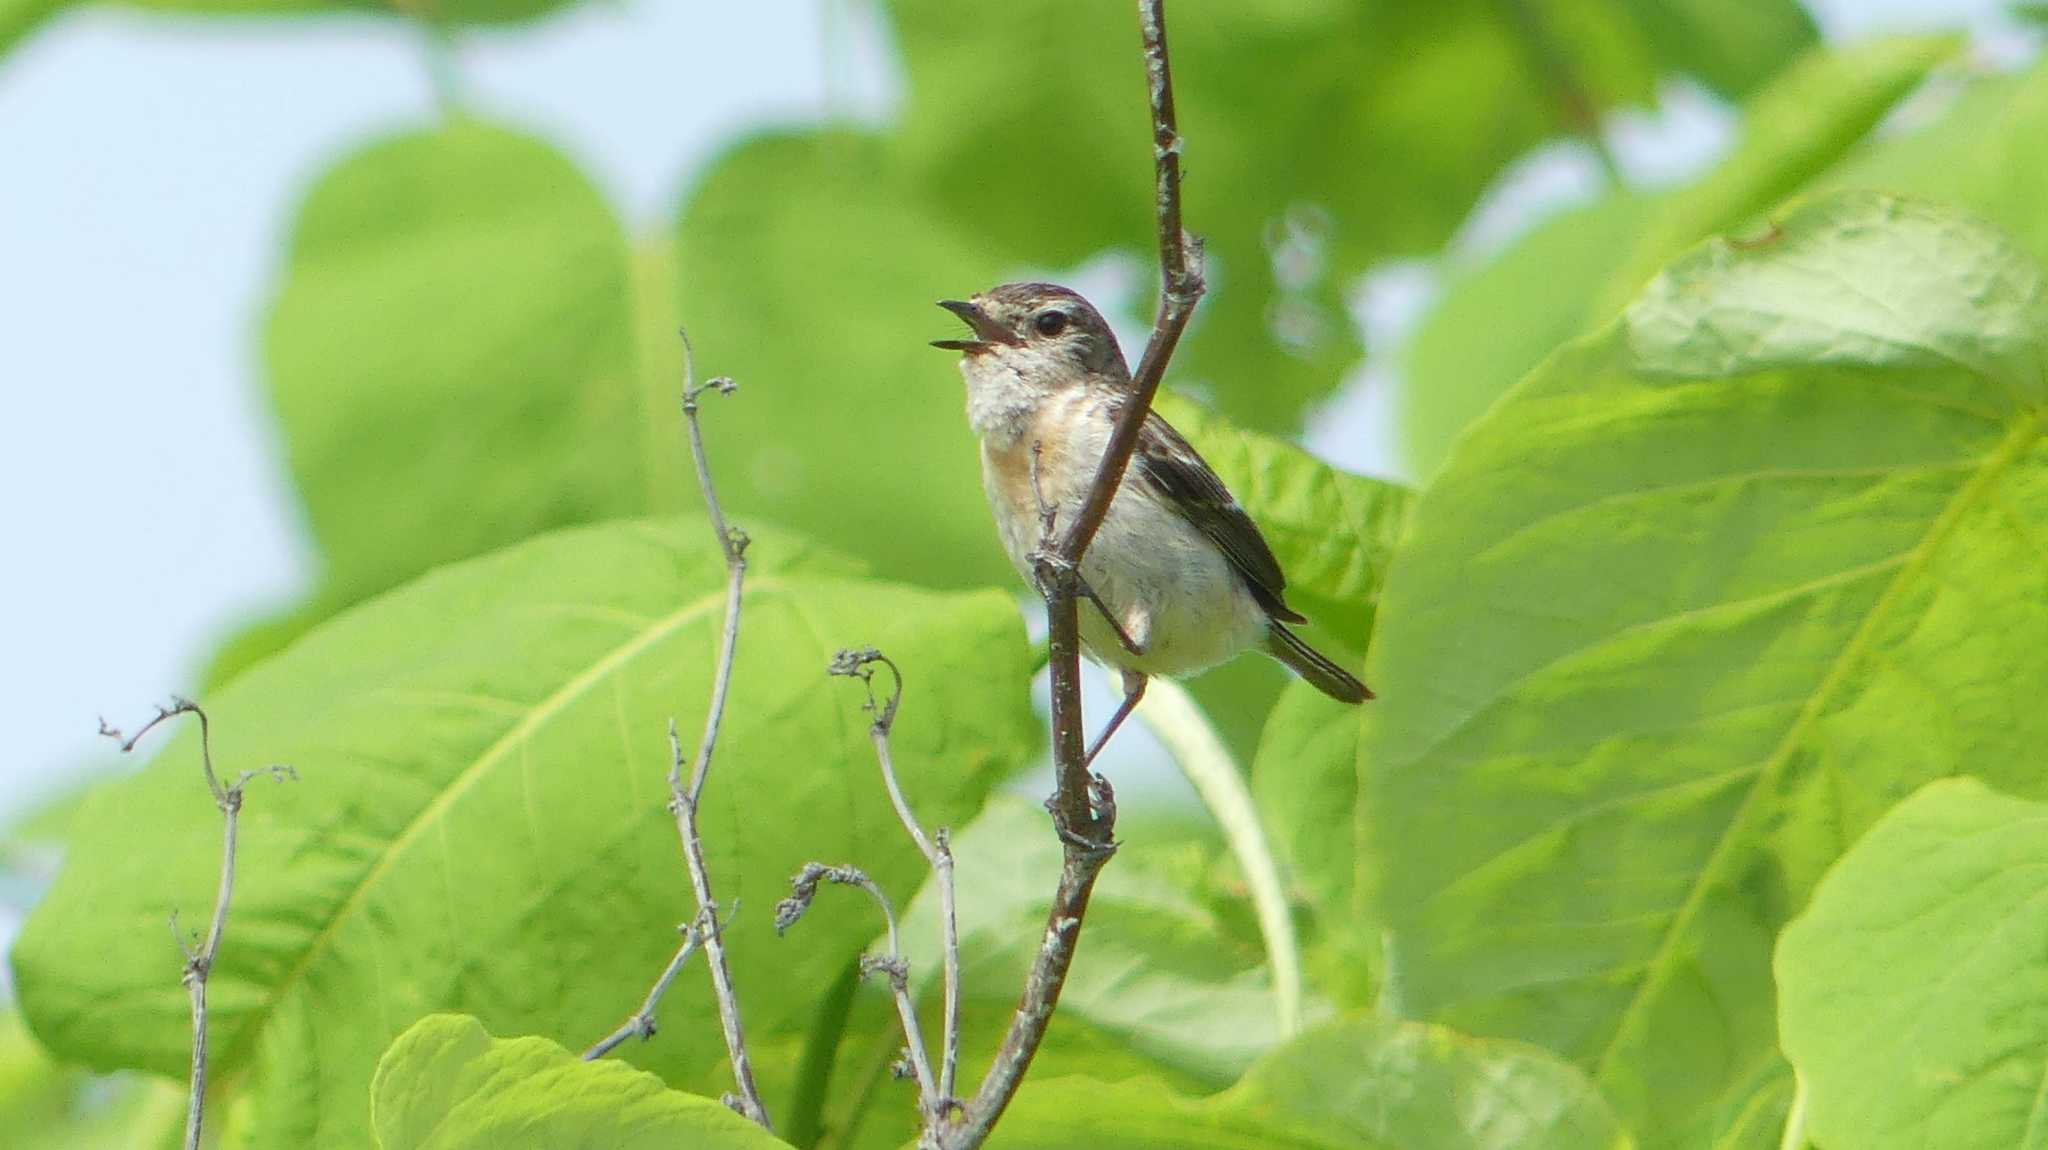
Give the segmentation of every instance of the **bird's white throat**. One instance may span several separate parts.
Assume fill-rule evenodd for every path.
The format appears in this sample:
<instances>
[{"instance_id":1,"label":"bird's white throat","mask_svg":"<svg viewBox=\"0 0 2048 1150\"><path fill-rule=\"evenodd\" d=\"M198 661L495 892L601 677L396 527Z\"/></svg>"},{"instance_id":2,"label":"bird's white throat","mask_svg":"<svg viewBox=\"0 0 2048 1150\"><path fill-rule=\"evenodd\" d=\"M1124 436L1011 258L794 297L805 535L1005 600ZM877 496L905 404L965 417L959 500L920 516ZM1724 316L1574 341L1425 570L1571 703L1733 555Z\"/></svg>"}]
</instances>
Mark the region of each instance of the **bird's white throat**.
<instances>
[{"instance_id":1,"label":"bird's white throat","mask_svg":"<svg viewBox=\"0 0 2048 1150\"><path fill-rule=\"evenodd\" d=\"M967 416L972 430L983 440L1000 447L1010 446L1028 431L1035 413L1049 393L995 353L965 356L960 362L960 370L966 385Z\"/></svg>"}]
</instances>

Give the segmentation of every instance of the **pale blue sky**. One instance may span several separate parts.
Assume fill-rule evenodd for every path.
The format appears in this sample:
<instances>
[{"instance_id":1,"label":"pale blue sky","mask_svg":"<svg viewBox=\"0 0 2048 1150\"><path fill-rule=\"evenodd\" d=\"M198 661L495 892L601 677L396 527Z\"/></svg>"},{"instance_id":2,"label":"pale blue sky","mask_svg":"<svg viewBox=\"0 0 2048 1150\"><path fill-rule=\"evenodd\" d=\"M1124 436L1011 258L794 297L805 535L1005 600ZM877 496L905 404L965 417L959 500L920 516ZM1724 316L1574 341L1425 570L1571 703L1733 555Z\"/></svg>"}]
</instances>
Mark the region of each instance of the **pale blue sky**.
<instances>
[{"instance_id":1,"label":"pale blue sky","mask_svg":"<svg viewBox=\"0 0 2048 1150\"><path fill-rule=\"evenodd\" d=\"M119 10L87 10L61 17L0 63L0 379L8 404L0 428L0 555L0 818L103 751L92 734L98 713L124 723L188 683L210 647L238 621L291 601L306 587L313 565L259 391L254 335L296 195L342 148L436 115L420 38L392 22L353 18L236 22L154 18ZM585 5L526 29L466 34L457 64L468 100L489 114L542 132L574 156L636 224L667 219L678 187L726 140L749 127L838 116L885 121L902 88L890 47L868 0L683 4L648 1ZM1711 161L1733 130L1729 112L1691 90L1674 87L1659 115L1623 118L1610 133L1632 178L1668 181ZM1466 244L1494 246L1548 207L1590 195L1597 181L1585 155L1561 145L1520 164L1467 228ZM1317 423L1309 443L1348 466L1388 470L1388 378L1368 369ZM1994 0L1815 0L1831 36L1926 25L1996 27ZM1360 289L1362 318L1376 338L1396 335L1427 303L1431 273L1414 265L1386 269Z\"/></svg>"}]
</instances>

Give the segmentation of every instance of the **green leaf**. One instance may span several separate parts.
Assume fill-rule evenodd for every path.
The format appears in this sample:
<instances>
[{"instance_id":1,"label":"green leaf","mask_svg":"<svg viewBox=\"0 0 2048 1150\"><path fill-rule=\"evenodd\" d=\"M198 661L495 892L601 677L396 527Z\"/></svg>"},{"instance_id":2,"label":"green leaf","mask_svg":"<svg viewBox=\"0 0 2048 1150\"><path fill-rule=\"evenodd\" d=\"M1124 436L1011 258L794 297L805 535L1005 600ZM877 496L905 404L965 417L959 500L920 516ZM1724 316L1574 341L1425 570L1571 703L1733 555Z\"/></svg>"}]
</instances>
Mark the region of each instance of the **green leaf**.
<instances>
[{"instance_id":1,"label":"green leaf","mask_svg":"<svg viewBox=\"0 0 2048 1150\"><path fill-rule=\"evenodd\" d=\"M701 723L723 614L724 566L703 522L620 524L562 532L438 572L334 620L210 698L216 756L227 771L281 760L300 770L294 785L253 782L243 818L235 909L212 984L214 1054L222 1076L246 1075L246 1105L234 1111L242 1145L362 1146L369 1077L380 1052L408 1022L436 1009L472 1012L489 1025L584 1043L611 1029L661 968L693 906L666 804L667 719L691 733ZM755 529L738 662L701 826L718 897L754 908L725 934L752 1035L797 1035L873 927L857 905L820 908L799 947L776 942L766 912L808 858L853 859L892 887L923 871L876 781L858 690L823 675L836 647L876 643L900 662L911 684L894 741L904 787L934 823L965 818L996 781L1027 760L1038 737L1027 690L1031 663L1014 603L1004 594L945 595L844 578L849 563L774 530ZM217 876L220 821L199 780L194 732L186 730L137 776L98 793L82 815L65 870L22 932L13 956L26 1017L51 1048L88 1064L181 1072L186 1058L186 1006L163 916L203 914ZM663 1001L664 1038L628 1055L679 1085L719 1091L723 1061L706 980L693 972Z\"/></svg>"},{"instance_id":2,"label":"green leaf","mask_svg":"<svg viewBox=\"0 0 2048 1150\"><path fill-rule=\"evenodd\" d=\"M1288 578L1287 599L1311 620L1303 634L1316 646L1357 669L1370 637L1380 589L1414 493L1402 485L1355 475L1331 467L1296 445L1275 437L1243 429L1183 396L1162 392L1155 405L1198 449L1256 520ZM1199 676L1186 684L1239 761L1251 762L1268 715L1293 676L1263 659L1240 659Z\"/></svg>"},{"instance_id":3,"label":"green leaf","mask_svg":"<svg viewBox=\"0 0 2048 1150\"><path fill-rule=\"evenodd\" d=\"M1592 111L1648 101L1663 74L1693 68L1735 95L1814 41L1813 27L1796 4L1778 0L1746 7L1743 33L1699 34L1730 24L1704 2L1681 8L1632 0L1547 0L1529 5L1548 34L1537 44L1511 6L1474 0L1424 4L1382 3L1227 4L1176 10L1171 27L1180 125L1186 139L1186 223L1208 241L1214 288L1174 363L1177 379L1200 383L1223 412L1246 427L1291 428L1308 401L1331 390L1359 353L1342 295L1354 278L1384 258L1436 249L1503 165L1535 144L1569 130L1553 79L1561 70ZM892 5L912 84L900 139L902 159L939 209L1019 264L1069 266L1106 249L1152 250L1150 149L1135 21L1128 7L1026 5L971 9L937 0L900 0Z\"/></svg>"},{"instance_id":4,"label":"green leaf","mask_svg":"<svg viewBox=\"0 0 2048 1150\"><path fill-rule=\"evenodd\" d=\"M1807 910L1784 931L1777 953L1782 1041L1809 1088L1809 1133L1818 1144L1882 1149L1931 1146L1958 1149L2029 1146L2041 1136L2041 1084L2048 1074L2048 924L2038 913L2048 889L2048 804L2009 797L1967 778L1932 782L1884 817L1827 873ZM2013 769L2039 768L2039 748Z\"/></svg>"},{"instance_id":5,"label":"green leaf","mask_svg":"<svg viewBox=\"0 0 2048 1150\"><path fill-rule=\"evenodd\" d=\"M2036 260L2048 261L2048 217L2038 207L2048 192L2048 159L2037 145L2048 128L2048 62L2039 62L2022 75L1983 77L1968 86L1945 113L1916 130L1884 141L1831 173L1823 185L1832 188L1874 187L1950 202L2003 225Z\"/></svg>"},{"instance_id":6,"label":"green leaf","mask_svg":"<svg viewBox=\"0 0 2048 1150\"><path fill-rule=\"evenodd\" d=\"M1956 56L1964 44L1956 35L1878 38L1843 48L1818 48L1801 58L1757 94L1744 110L1743 137L1733 152L1704 179L1664 198L1626 252L1587 318L1601 323L1622 309L1665 264L1706 235L1735 227L1771 210L1851 150L1937 67Z\"/></svg>"},{"instance_id":7,"label":"green leaf","mask_svg":"<svg viewBox=\"0 0 2048 1150\"><path fill-rule=\"evenodd\" d=\"M167 1150L182 1143L186 1093L184 1084L132 1075L97 1079L78 1069L60 1065L36 1045L12 1010L0 1010L0 1114L8 1124L10 1150Z\"/></svg>"},{"instance_id":8,"label":"green leaf","mask_svg":"<svg viewBox=\"0 0 2048 1150\"><path fill-rule=\"evenodd\" d=\"M283 17L304 16L325 12L348 12L408 19L405 6L386 0L119 0L120 6L142 11L193 16L221 16L243 18L255 16ZM435 24L492 26L529 21L568 5L575 0L437 0L429 10ZM67 9L83 6L79 0L0 0L0 57L52 16Z\"/></svg>"},{"instance_id":9,"label":"green leaf","mask_svg":"<svg viewBox=\"0 0 2048 1150\"><path fill-rule=\"evenodd\" d=\"M2025 685L2048 679L2048 447L2042 440L2048 307L2039 270L1984 224L1938 208L1865 192L1797 208L1764 243L1711 242L1676 263L1614 327L1552 359L1473 426L1418 506L1386 592L1373 672L1383 697L1369 710L1361 753L1361 831L1390 933L1389 1003L1404 1013L1549 1046L1586 1067L1651 1145L1700 1145L1754 1102L1775 1062L1770 940L1851 837L1919 783L1968 770L2028 793L2044 789L2020 753L2048 739L2048 716Z\"/></svg>"},{"instance_id":10,"label":"green leaf","mask_svg":"<svg viewBox=\"0 0 2048 1150\"><path fill-rule=\"evenodd\" d=\"M120 0L126 6L143 10L223 16L290 15L323 11L363 11L410 19L408 8L382 0ZM567 6L574 0L440 0L426 11L435 23L495 25L528 21L553 10Z\"/></svg>"},{"instance_id":11,"label":"green leaf","mask_svg":"<svg viewBox=\"0 0 2048 1150\"><path fill-rule=\"evenodd\" d=\"M1334 942L1339 956L1319 980L1323 989L1344 1005L1369 1006L1377 981L1379 924L1374 910L1355 888L1357 849L1354 820L1332 815L1357 809L1359 788L1357 768L1360 710L1328 698L1304 682L1290 683L1267 720L1254 762L1251 783L1258 807L1296 888L1314 915L1316 929Z\"/></svg>"},{"instance_id":12,"label":"green leaf","mask_svg":"<svg viewBox=\"0 0 2048 1150\"><path fill-rule=\"evenodd\" d=\"M700 362L741 379L752 400L721 413L720 478L722 496L732 507L784 522L873 560L882 572L946 585L1015 584L989 516L954 359L925 344L951 321L934 306L935 299L979 290L997 280L999 265L972 240L941 224L891 170L879 140L844 132L814 136L755 138L717 162L690 198L678 229L677 268L681 312L690 318Z\"/></svg>"},{"instance_id":13,"label":"green leaf","mask_svg":"<svg viewBox=\"0 0 2048 1150\"><path fill-rule=\"evenodd\" d=\"M1845 153L1957 46L1949 37L1898 37L1809 52L1754 97L1744 111L1744 135L1732 154L1703 179L1686 189L1657 196L1618 194L1547 221L1492 261L1456 279L1407 348L1401 413L1403 446L1410 469L1426 477L1440 467L1456 435L1559 344L1611 318L1664 262L1701 238L1765 212Z\"/></svg>"},{"instance_id":14,"label":"green leaf","mask_svg":"<svg viewBox=\"0 0 2048 1150\"><path fill-rule=\"evenodd\" d=\"M474 1017L443 1014L423 1018L398 1037L379 1062L371 1089L372 1123L380 1150L548 1150L569 1146L600 1146L623 1149L683 1146L696 1150L770 1150L788 1145L715 1100L668 1089L659 1078L616 1060L585 1061L545 1037L495 1038Z\"/></svg>"},{"instance_id":15,"label":"green leaf","mask_svg":"<svg viewBox=\"0 0 2048 1150\"><path fill-rule=\"evenodd\" d=\"M1196 849L1127 837L1114 867L1105 869L1094 897L1081 953L1061 994L1060 1015L1084 1021L1146 1059L1220 1087L1280 1041L1271 975L1257 934L1243 935L1186 889L1214 843ZM1060 866L1061 846L1036 804L1009 798L991 801L978 819L955 835L963 983L971 993L1011 1005L1038 948ZM927 884L904 917L903 933L914 976L921 986L933 986L939 973L936 892ZM1327 1004L1313 1000L1305 1006L1311 1020L1329 1014ZM1014 1012L1006 1010L991 1017L996 1037Z\"/></svg>"},{"instance_id":16,"label":"green leaf","mask_svg":"<svg viewBox=\"0 0 2048 1150\"><path fill-rule=\"evenodd\" d=\"M1194 1100L1141 1080L1113 1085L1071 1078L1026 1085L989 1144L1001 1148L1106 1145L1132 1148L1355 1150L1625 1150L1633 1144L1611 1110L1579 1072L1541 1050L1514 1043L1472 1039L1435 1026L1357 1018L1314 1030L1261 1060L1235 1087L1208 1099Z\"/></svg>"},{"instance_id":17,"label":"green leaf","mask_svg":"<svg viewBox=\"0 0 2048 1150\"><path fill-rule=\"evenodd\" d=\"M1787 47L1813 41L1812 23L1803 8L1790 5L1760 5L1743 10L1743 19L1729 19L1727 9L1715 0L1624 0L1622 7L1661 53L1668 68L1695 76L1716 92L1733 96L1751 91L1771 80L1787 59Z\"/></svg>"},{"instance_id":18,"label":"green leaf","mask_svg":"<svg viewBox=\"0 0 2048 1150\"><path fill-rule=\"evenodd\" d=\"M821 1106L822 1145L837 1150L898 1150L915 1140L918 1130L914 1083L893 1077L891 1066L901 1057L903 1038L895 1007L885 988L872 981L862 984ZM1110 1083L1140 1077L1197 1095L1214 1089L1216 1084L1141 1055L1128 1044L1063 1006L1032 1060L1031 1082L1072 1076ZM979 988L970 981L961 1007L963 1043L959 1060L962 1089L972 1089L975 1075L990 1063L1015 1012L1017 986ZM932 1022L941 1016L936 979L925 979L919 998L929 1041L937 1039ZM784 1113L775 1114L779 1133L802 1146L805 1142ZM1035 936L1044 930L1043 919L1019 926Z\"/></svg>"},{"instance_id":19,"label":"green leaf","mask_svg":"<svg viewBox=\"0 0 2048 1150\"><path fill-rule=\"evenodd\" d=\"M330 615L330 604L309 602L281 612L255 617L246 621L216 645L200 675L201 692L209 694L217 691L237 675L286 647Z\"/></svg>"},{"instance_id":20,"label":"green leaf","mask_svg":"<svg viewBox=\"0 0 2048 1150\"><path fill-rule=\"evenodd\" d=\"M17 42L29 35L48 17L65 6L68 0L0 0L0 56L11 50Z\"/></svg>"},{"instance_id":21,"label":"green leaf","mask_svg":"<svg viewBox=\"0 0 2048 1150\"><path fill-rule=\"evenodd\" d=\"M1555 348L1586 329L1590 301L1613 274L1619 258L1660 207L1659 200L1618 192L1590 206L1569 211L1544 222L1487 264L1458 273L1405 348L1400 405L1401 448L1407 470L1424 479L1437 473L1458 434Z\"/></svg>"},{"instance_id":22,"label":"green leaf","mask_svg":"<svg viewBox=\"0 0 2048 1150\"><path fill-rule=\"evenodd\" d=\"M1288 603L1311 618L1314 639L1363 655L1371 632L1381 586L1414 494L1401 484L1354 475L1332 467L1292 443L1259 432L1247 431L1177 395L1162 395L1155 408L1186 436L1253 516L1286 574Z\"/></svg>"},{"instance_id":23,"label":"green leaf","mask_svg":"<svg viewBox=\"0 0 2048 1150\"><path fill-rule=\"evenodd\" d=\"M299 213L266 336L266 361L293 474L325 563L322 615L398 584L437 564L477 555L555 527L645 511L654 504L651 456L681 451L680 437L639 392L632 326L632 283L625 241L603 198L564 157L536 140L474 122L459 121L445 128L382 140L344 159L314 186Z\"/></svg>"}]
</instances>

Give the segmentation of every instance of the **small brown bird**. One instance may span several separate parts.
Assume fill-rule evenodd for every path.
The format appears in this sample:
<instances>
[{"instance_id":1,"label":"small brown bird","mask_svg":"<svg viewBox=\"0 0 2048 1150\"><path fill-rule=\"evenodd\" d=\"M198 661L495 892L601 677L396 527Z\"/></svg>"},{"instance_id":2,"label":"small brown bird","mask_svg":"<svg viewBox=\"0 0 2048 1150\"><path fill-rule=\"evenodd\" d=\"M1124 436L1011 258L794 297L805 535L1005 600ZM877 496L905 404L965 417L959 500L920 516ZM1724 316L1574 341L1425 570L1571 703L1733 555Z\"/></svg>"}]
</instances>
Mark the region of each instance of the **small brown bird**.
<instances>
[{"instance_id":1,"label":"small brown bird","mask_svg":"<svg viewBox=\"0 0 2048 1150\"><path fill-rule=\"evenodd\" d=\"M1374 696L1362 682L1292 633L1285 624L1306 621L1284 603L1285 576L1254 522L1194 448L1156 412L1148 412L1129 469L1080 565L1098 610L1082 605L1081 636L1092 659L1121 671L1126 698L1087 754L1091 760L1140 701L1149 675L1191 675L1257 646L1333 698L1354 705ZM940 301L971 328L972 338L933 341L933 346L961 352L969 422L980 440L984 484L1004 546L1026 581L1033 579L1032 555L1041 545L1041 506L1051 508L1062 525L1078 514L1123 403L1132 395L1132 378L1113 333L1097 310L1073 290L1049 283L1011 283L993 288L966 301Z\"/></svg>"}]
</instances>

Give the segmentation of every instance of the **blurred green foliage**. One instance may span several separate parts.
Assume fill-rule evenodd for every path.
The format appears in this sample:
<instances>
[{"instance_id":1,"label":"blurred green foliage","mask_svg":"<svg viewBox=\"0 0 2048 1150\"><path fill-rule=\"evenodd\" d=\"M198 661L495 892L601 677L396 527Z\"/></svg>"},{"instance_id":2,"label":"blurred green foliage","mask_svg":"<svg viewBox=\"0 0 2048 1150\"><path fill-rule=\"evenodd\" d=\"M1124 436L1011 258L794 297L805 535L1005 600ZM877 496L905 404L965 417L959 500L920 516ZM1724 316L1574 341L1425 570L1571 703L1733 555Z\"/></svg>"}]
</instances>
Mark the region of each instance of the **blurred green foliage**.
<instances>
[{"instance_id":1,"label":"blurred green foliage","mask_svg":"<svg viewBox=\"0 0 2048 1150\"><path fill-rule=\"evenodd\" d=\"M1813 40L1813 30L1795 3L1749 4L1742 22L1710 17L1711 5L1594 0L1459 0L1422 4L1392 0L1182 4L1170 19L1181 127L1187 136L1185 209L1206 243L1216 288L1174 363L1174 378L1201 387L1223 413L1243 425L1292 432L1307 404L1330 393L1361 351L1344 303L1351 282L1380 260L1435 250L1505 163L1560 130L1560 108L1602 109L1651 101L1659 77L1685 71L1729 96L1748 92ZM928 191L932 208L1012 266L1063 267L1110 248L1150 251L1154 234L1148 138L1128 4L967 6L940 0L900 0L892 6L913 85L899 140L901 162Z\"/></svg>"},{"instance_id":2,"label":"blurred green foliage","mask_svg":"<svg viewBox=\"0 0 2048 1150\"><path fill-rule=\"evenodd\" d=\"M1478 1040L1419 1023L1359 1018L1314 1029L1266 1056L1229 1090L1200 1100L1174 1092L1156 1081L1134 1080L1112 1085L1090 1080L1052 1079L1020 1099L988 1145L1016 1150L1099 1144L1135 1150L1618 1150L1633 1150L1635 1142L1583 1075L1544 1050L1515 1043Z\"/></svg>"},{"instance_id":3,"label":"blurred green foliage","mask_svg":"<svg viewBox=\"0 0 2048 1150\"><path fill-rule=\"evenodd\" d=\"M1407 465L1424 477L1438 469L1457 434L1560 343L1611 318L1666 261L1707 235L1746 226L1852 150L1888 112L1959 46L1949 38L1875 40L1846 50L1818 50L1799 60L1753 98L1746 109L1743 137L1729 156L1693 185L1657 196L1622 192L1548 220L1492 260L1458 278L1405 352L1402 432ZM1482 328L1491 338L1472 338Z\"/></svg>"},{"instance_id":4,"label":"blurred green foliage","mask_svg":"<svg viewBox=\"0 0 2048 1150\"><path fill-rule=\"evenodd\" d=\"M0 1012L0 1115L8 1123L8 1145L19 1150L166 1150L181 1143L186 1099L184 1090L164 1081L133 1074L98 1080L80 1068L61 1065L35 1042L12 1011Z\"/></svg>"},{"instance_id":5,"label":"blurred green foliage","mask_svg":"<svg viewBox=\"0 0 2048 1150\"><path fill-rule=\"evenodd\" d=\"M833 129L753 137L719 158L686 195L675 237L638 240L638 275L605 211L567 163L540 145L468 123L375 145L335 167L306 199L266 342L272 393L328 569L320 596L290 618L260 622L234 642L207 677L221 683L328 614L405 576L553 525L668 507L694 497L662 461L673 459L673 362L649 336L688 322L707 368L779 398L741 407L721 454L733 505L871 559L883 575L962 587L1008 579L978 488L951 366L905 329L948 330L931 301L1151 241L1149 149L1130 13L1111 5L973 7L912 3L892 10L911 85L902 125L882 134ZM1173 23L1189 169L1188 211L1209 246L1213 288L1173 374L1238 424L1290 432L1359 358L1343 292L1372 263L1440 245L1503 163L1558 130L1560 100L1598 108L1650 100L1659 74L1683 67L1730 95L1750 90L1812 41L1812 29L1790 0L1761 4L1738 35L1688 9L1608 0L1527 0L1534 25L1481 0L1450 4L1187 5ZM1224 722L1242 752L1251 746L1245 724ZM917 532L901 531L905 507L916 507ZM469 492L471 508L434 507ZM1560 90L1555 52L1572 82Z\"/></svg>"},{"instance_id":6,"label":"blurred green foliage","mask_svg":"<svg viewBox=\"0 0 2048 1150\"><path fill-rule=\"evenodd\" d=\"M1549 359L1472 427L1419 503L1388 584L1372 672L1394 705L1370 710L1360 748L1362 834L1389 935L1387 979L1399 1012L1547 1045L1585 1066L1649 1146L1708 1146L1778 1077L1771 941L1848 842L1922 781L1967 770L2023 794L2043 793L2037 750L2048 738L2048 716L2018 684L2048 678L2048 442L2048 289L2040 267L1991 227L1947 208L1860 191L1822 198L1781 218L1763 240L1710 240L1663 273L1613 326Z\"/></svg>"},{"instance_id":7,"label":"blurred green foliage","mask_svg":"<svg viewBox=\"0 0 2048 1150\"><path fill-rule=\"evenodd\" d=\"M1810 906L1781 936L1776 959L1785 1047L1811 1092L1811 1133L1825 1144L1900 1150L1913 1146L1975 1147L2023 1144L2040 1121L2040 1083L2048 1072L2048 1049L2038 1024L2048 1010L2048 971L2042 963L2048 928L2036 911L2048 893L2048 804L2001 795L1973 778L1930 782L1878 822L1823 881Z\"/></svg>"},{"instance_id":8,"label":"blurred green foliage","mask_svg":"<svg viewBox=\"0 0 2048 1150\"><path fill-rule=\"evenodd\" d=\"M1264 526L1319 643L1366 668L1383 699L1354 711L1245 659L1191 685L1252 776L1308 946L1312 1031L1283 1034L1242 881L1214 831L1128 813L1057 1022L996 1145L1776 1148L1801 1070L1825 1145L1888 1145L1859 1116L1949 1108L2009 1144L2011 1081L1929 1079L1996 1052L1985 1002L2040 1009L2024 949L1937 1001L1904 976L2017 915L2023 883L1957 903L1953 889L2030 851L2044 677L2048 225L2048 69L1986 75L1941 37L1820 48L1799 5L1681 0L1263 0L1172 7L1190 228L1207 240L1212 285L1160 402ZM932 1007L931 893L876 784L858 690L821 675L836 646L881 644L909 674L895 755L925 824L957 826L967 971L966 1083L997 1042L1038 935L1058 848L1033 805L990 794L1040 751L1012 576L989 527L953 364L923 342L952 328L931 301L1117 254L1149 267L1153 220L1143 81L1128 5L897 3L886 8L910 85L896 123L766 131L732 141L681 193L673 220L638 235L554 146L468 109L339 156L300 204L263 329L264 384L323 564L314 595L224 644L208 677L222 763L292 762L301 781L251 792L236 913L214 982L218 1099L227 1146L522 1145L649 1136L774 1146L706 1101L728 1084L704 980L686 974L664 1005L662 1038L592 1067L567 1053L610 1028L661 966L688 906L663 801L664 718L701 719L722 579L678 434L685 320L698 374L740 380L704 413L727 508L756 538L735 699L703 821L720 897L765 908L800 861L859 862L906 905L917 993ZM0 1121L40 1123L53 1145L156 1144L182 1117L174 1087L65 1066L181 1073L188 1025L162 915L208 902L219 836L187 732L144 768L35 824L71 857L11 956L33 1038L0 1029ZM1442 249L1507 162L1653 96L1678 75L1742 108L1735 151L1685 189L1614 187L1482 260L1460 256L1445 297L1404 353L1403 446L1424 490L1343 474L1287 441L1362 356L1347 300L1366 271ZM865 902L826 898L788 941L751 908L729 937L763 1087L793 1144L869 1150L915 1134L886 996L850 973L878 926ZM1863 1040L1870 1016L1905 1032L1932 1010L1969 1021L1923 1066ZM1886 899L1909 895L1929 921L1868 955L1853 944ZM478 0L435 8L444 35L558 6ZM0 47L63 4L0 0ZM1926 859L1958 824L2016 844ZM253 16L358 4L137 4ZM2013 793L1942 784L1892 810L1927 779L1966 772ZM1142 321L1147 294L1103 305Z\"/></svg>"},{"instance_id":9,"label":"blurred green foliage","mask_svg":"<svg viewBox=\"0 0 2048 1150\"><path fill-rule=\"evenodd\" d=\"M691 917L665 801L665 720L700 724L723 612L723 561L706 527L622 523L555 533L440 572L347 614L246 675L211 701L215 753L224 770L282 760L299 770L296 784L253 787L243 819L234 936L210 979L215 1070L245 1083L229 1137L248 1145L363 1145L370 1074L388 1041L423 1012L460 1008L502 1029L597 1036L617 1022L620 988L649 980L674 946L671 925ZM895 736L898 772L931 820L956 821L1033 752L1040 737L1029 707L1030 656L1011 597L997 593L936 593L854 578L852 562L770 529L755 527L743 643L720 742L719 781L700 813L708 863L724 898L766 908L810 857L856 857L881 882L904 887L923 863L899 833L874 774L859 690L824 675L836 648L876 643L918 676ZM205 907L218 869L218 816L199 782L197 731L186 731L135 778L95 793L73 827L71 859L13 949L24 1011L51 1048L96 1068L135 1067L176 1074L188 1058L185 993L165 972L164 909ZM859 907L820 907L799 946L779 945L765 926L732 934L729 953L766 988L749 1021L763 1038L804 1029L833 976L873 931ZM651 1067L715 1094L716 1045L665 1041L633 1051ZM707 986L694 981L667 999L663 1021L680 1032L716 1033Z\"/></svg>"},{"instance_id":10,"label":"blurred green foliage","mask_svg":"<svg viewBox=\"0 0 2048 1150\"><path fill-rule=\"evenodd\" d=\"M337 12L384 16L399 19L426 19L450 28L511 23L529 20L564 7L576 0L113 0L118 6L141 11L192 16L278 18ZM4 53L43 22L68 9L87 6L88 0L0 0L0 53Z\"/></svg>"}]
</instances>

